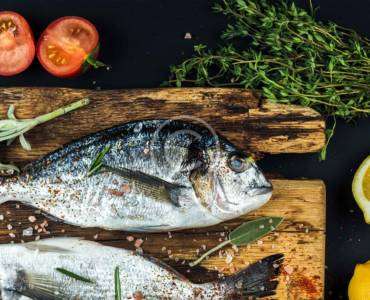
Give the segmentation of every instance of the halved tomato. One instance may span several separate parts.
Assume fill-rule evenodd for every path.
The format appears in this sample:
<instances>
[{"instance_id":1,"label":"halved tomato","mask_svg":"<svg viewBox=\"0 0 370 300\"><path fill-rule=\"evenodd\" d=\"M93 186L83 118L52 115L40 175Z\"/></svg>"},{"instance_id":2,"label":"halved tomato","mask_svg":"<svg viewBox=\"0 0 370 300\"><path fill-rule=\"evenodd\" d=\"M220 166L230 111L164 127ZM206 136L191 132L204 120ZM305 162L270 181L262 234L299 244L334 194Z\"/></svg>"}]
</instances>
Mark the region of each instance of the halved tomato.
<instances>
[{"instance_id":1,"label":"halved tomato","mask_svg":"<svg viewBox=\"0 0 370 300\"><path fill-rule=\"evenodd\" d=\"M94 25L87 20L81 17L71 16L67 16L56 20L49 25L42 34L39 39L37 47L37 56L42 66L51 74L58 77L70 77L75 76L83 72L90 66L97 68L106 65L96 60L99 50L99 35Z\"/></svg>"},{"instance_id":2,"label":"halved tomato","mask_svg":"<svg viewBox=\"0 0 370 300\"><path fill-rule=\"evenodd\" d=\"M22 72L30 66L35 56L35 44L32 31L27 21L22 16L17 13L8 11L1 11L0 14L0 76L10 76L18 74Z\"/></svg>"}]
</instances>

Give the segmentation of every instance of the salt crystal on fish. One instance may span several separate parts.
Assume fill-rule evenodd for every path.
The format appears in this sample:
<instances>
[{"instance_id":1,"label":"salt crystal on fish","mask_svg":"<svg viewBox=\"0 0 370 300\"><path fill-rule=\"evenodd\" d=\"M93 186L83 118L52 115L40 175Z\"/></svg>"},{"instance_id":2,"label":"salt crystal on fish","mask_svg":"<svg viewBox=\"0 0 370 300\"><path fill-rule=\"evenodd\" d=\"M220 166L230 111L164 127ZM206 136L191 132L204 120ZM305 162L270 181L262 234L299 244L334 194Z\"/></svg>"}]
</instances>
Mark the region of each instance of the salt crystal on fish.
<instances>
[{"instance_id":1,"label":"salt crystal on fish","mask_svg":"<svg viewBox=\"0 0 370 300\"><path fill-rule=\"evenodd\" d=\"M32 236L33 234L33 229L32 227L28 227L28 228L23 230L22 233L23 236Z\"/></svg>"},{"instance_id":2,"label":"salt crystal on fish","mask_svg":"<svg viewBox=\"0 0 370 300\"><path fill-rule=\"evenodd\" d=\"M137 247L139 248L136 248L136 253L141 254L143 254L143 249L141 247Z\"/></svg>"},{"instance_id":3,"label":"salt crystal on fish","mask_svg":"<svg viewBox=\"0 0 370 300\"><path fill-rule=\"evenodd\" d=\"M233 256L228 253L226 257L226 260L225 260L227 264L230 264L232 261L233 260Z\"/></svg>"}]
</instances>

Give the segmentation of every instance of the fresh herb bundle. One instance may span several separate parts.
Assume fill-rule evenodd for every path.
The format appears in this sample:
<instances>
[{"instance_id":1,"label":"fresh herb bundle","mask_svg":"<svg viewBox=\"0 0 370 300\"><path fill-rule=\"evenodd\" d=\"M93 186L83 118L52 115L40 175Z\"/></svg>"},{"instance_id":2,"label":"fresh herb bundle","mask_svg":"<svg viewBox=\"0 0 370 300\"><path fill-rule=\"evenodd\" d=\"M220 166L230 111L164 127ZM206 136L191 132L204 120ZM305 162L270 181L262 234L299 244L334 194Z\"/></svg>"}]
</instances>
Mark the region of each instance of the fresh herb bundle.
<instances>
[{"instance_id":1,"label":"fresh herb bundle","mask_svg":"<svg viewBox=\"0 0 370 300\"><path fill-rule=\"evenodd\" d=\"M301 105L311 107L326 116L341 117L347 120L370 115L370 41L353 31L331 22L327 24L317 21L313 15L298 7L293 3L282 0L277 1L267 0L223 0L213 6L216 12L223 14L231 20L222 35L225 45L211 51L203 44L195 46L195 56L176 66L172 66L169 84L180 87L185 84L244 87L244 88L261 90L262 96L273 102Z\"/></svg>"}]
</instances>

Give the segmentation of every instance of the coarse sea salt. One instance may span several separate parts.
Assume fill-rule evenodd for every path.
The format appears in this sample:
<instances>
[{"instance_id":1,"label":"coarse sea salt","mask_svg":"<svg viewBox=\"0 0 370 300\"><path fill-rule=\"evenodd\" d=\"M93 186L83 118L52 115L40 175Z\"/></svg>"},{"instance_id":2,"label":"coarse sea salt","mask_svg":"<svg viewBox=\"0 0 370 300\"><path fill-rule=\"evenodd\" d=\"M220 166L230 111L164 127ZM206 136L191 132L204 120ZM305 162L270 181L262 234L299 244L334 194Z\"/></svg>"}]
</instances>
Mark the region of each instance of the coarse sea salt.
<instances>
[{"instance_id":1,"label":"coarse sea salt","mask_svg":"<svg viewBox=\"0 0 370 300\"><path fill-rule=\"evenodd\" d=\"M25 236L32 236L33 234L33 228L31 227L29 227L27 228L22 231L22 235Z\"/></svg>"}]
</instances>

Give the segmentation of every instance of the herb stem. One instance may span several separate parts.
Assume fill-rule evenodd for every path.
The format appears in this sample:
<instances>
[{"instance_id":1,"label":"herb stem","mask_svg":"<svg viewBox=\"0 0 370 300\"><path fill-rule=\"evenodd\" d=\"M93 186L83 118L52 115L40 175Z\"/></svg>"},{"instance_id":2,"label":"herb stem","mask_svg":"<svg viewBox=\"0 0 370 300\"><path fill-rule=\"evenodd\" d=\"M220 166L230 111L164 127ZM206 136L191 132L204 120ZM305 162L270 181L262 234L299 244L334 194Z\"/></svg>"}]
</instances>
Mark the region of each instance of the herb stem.
<instances>
[{"instance_id":1,"label":"herb stem","mask_svg":"<svg viewBox=\"0 0 370 300\"><path fill-rule=\"evenodd\" d=\"M229 240L226 240L215 247L209 250L203 254L196 260L190 263L189 264L190 267L193 267L197 265L203 260L213 253L221 249L230 243L232 242L228 239Z\"/></svg>"},{"instance_id":2,"label":"herb stem","mask_svg":"<svg viewBox=\"0 0 370 300\"><path fill-rule=\"evenodd\" d=\"M52 112L36 117L35 119L37 122L37 124L41 124L63 115L67 113L80 108L87 105L91 101L87 98L85 98L58 109Z\"/></svg>"}]
</instances>

